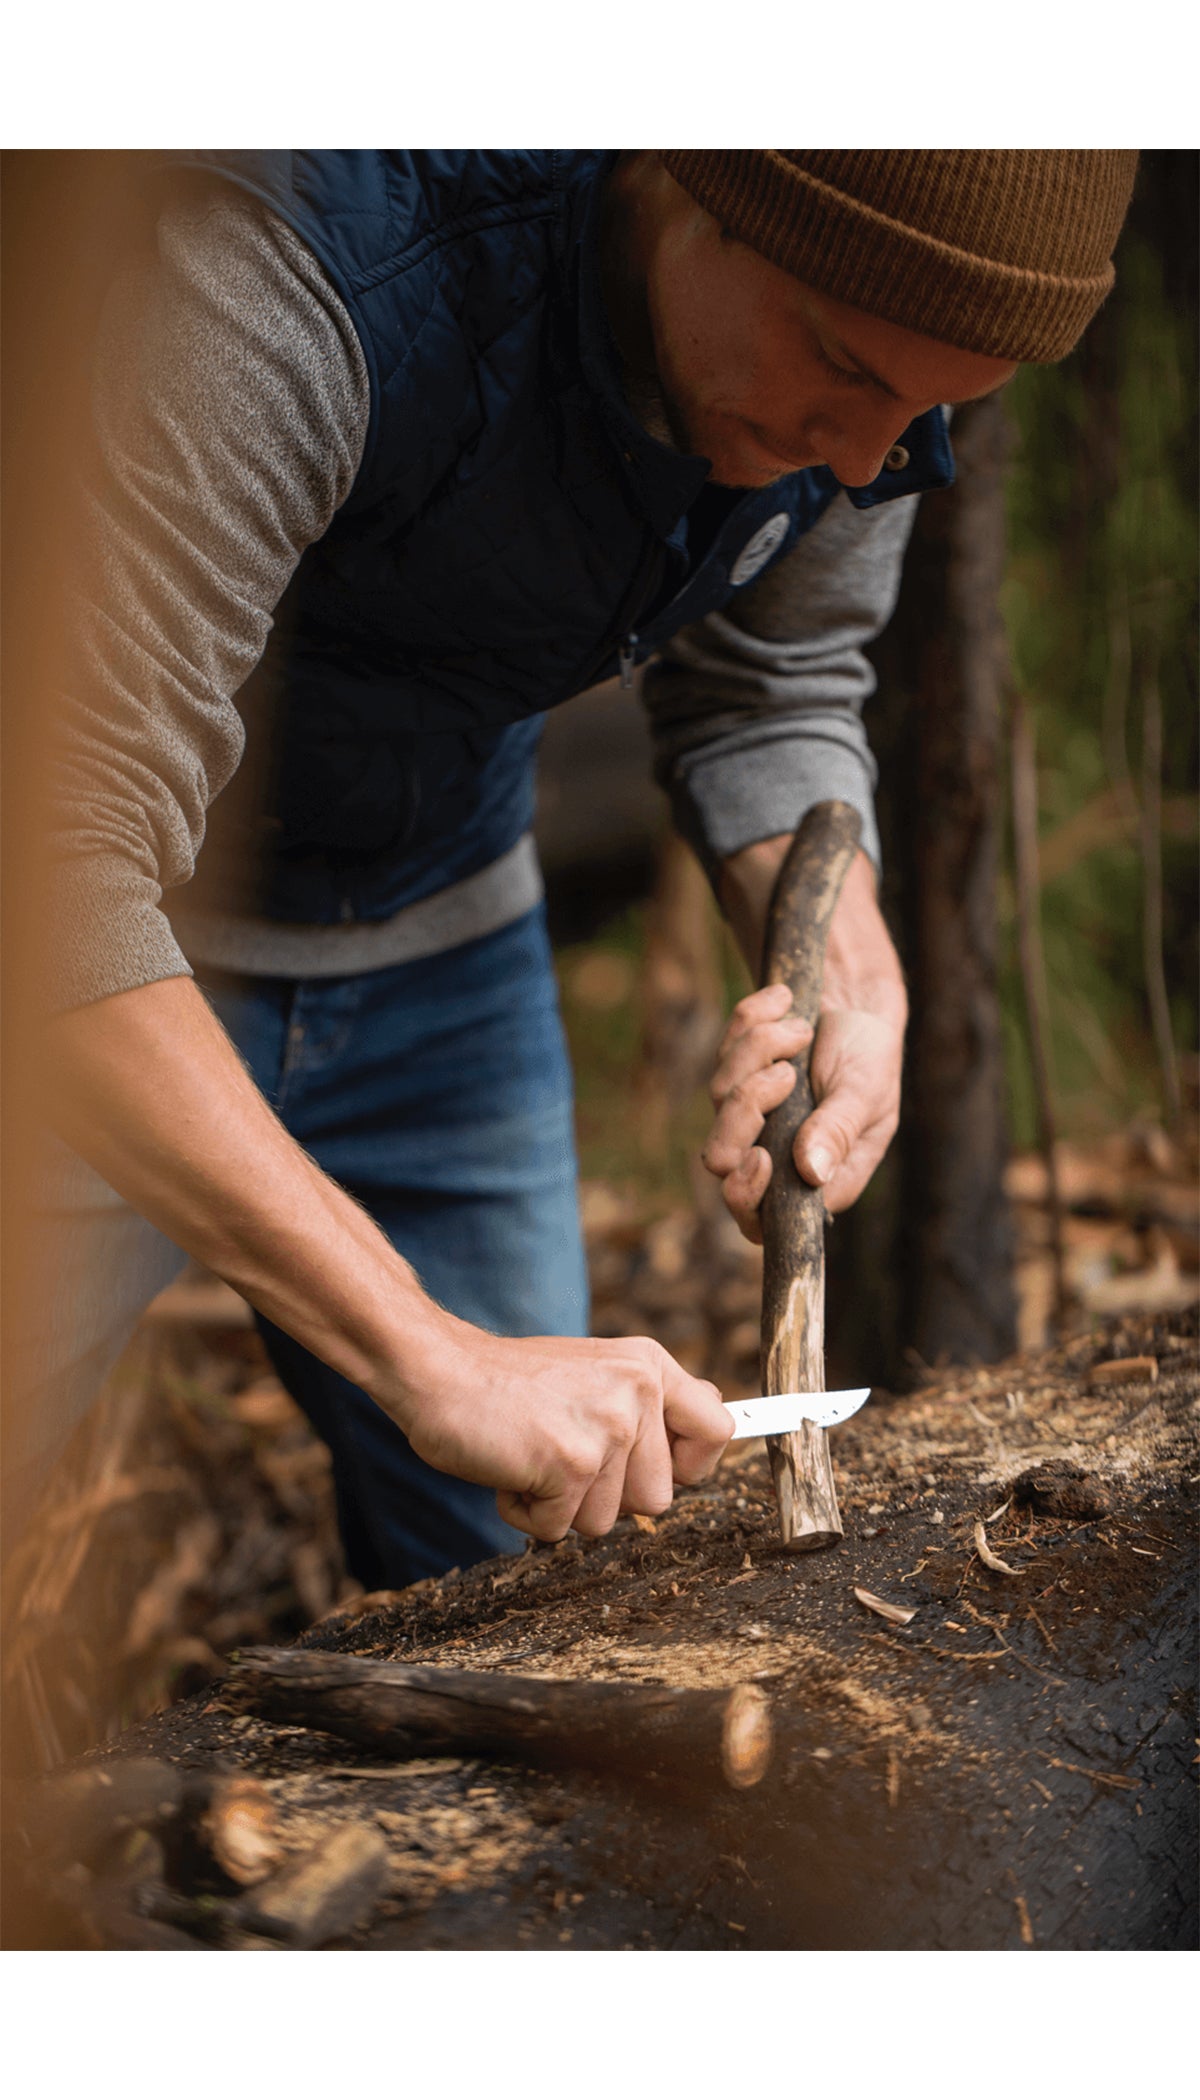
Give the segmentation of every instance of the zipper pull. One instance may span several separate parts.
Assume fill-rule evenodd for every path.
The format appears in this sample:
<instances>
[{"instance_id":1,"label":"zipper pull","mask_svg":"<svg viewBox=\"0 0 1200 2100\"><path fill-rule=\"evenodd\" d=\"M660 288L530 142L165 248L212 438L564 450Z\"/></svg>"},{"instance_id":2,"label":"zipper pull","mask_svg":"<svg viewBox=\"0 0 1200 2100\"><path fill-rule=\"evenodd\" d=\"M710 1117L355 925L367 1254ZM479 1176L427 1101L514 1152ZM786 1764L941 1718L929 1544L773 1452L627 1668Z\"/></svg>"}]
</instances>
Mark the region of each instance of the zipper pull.
<instances>
[{"instance_id":1,"label":"zipper pull","mask_svg":"<svg viewBox=\"0 0 1200 2100\"><path fill-rule=\"evenodd\" d=\"M618 648L618 659L620 671L620 685L623 690L632 689L635 660L635 652L638 639L636 633L630 633Z\"/></svg>"}]
</instances>

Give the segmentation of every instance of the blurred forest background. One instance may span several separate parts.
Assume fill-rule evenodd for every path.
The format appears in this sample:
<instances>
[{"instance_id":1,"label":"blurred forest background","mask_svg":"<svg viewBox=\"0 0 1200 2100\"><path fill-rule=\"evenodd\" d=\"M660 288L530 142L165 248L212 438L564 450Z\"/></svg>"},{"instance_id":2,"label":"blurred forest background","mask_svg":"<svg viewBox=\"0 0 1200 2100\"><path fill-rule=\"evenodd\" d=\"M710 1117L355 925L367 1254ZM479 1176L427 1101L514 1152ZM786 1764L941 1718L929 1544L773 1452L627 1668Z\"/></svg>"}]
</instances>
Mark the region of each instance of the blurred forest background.
<instances>
[{"instance_id":1,"label":"blurred forest background","mask_svg":"<svg viewBox=\"0 0 1200 2100\"><path fill-rule=\"evenodd\" d=\"M976 940L979 1026L962 1055L982 1058L979 1154L960 1161L967 1196L978 1183L978 1264L964 1295L987 1301L975 1326L956 1327L896 1275L924 1258L916 1213L926 1206L928 1153L956 1151L953 1131L926 1129L921 1069L911 1072L910 1134L830 1241L830 1381L919 1375L924 1316L927 1353L967 1362L1139 1311L1177 1311L1197 1297L1198 903L1197 153L1146 153L1110 299L1076 355L1060 366L1022 370L993 414L961 423L962 496L926 500L896 623L878 650L880 688L868 717L882 768L881 813L889 860L884 899L926 1013L909 1064L924 1058L943 985L925 980L912 946L923 893L909 841L920 796L909 750L922 660L955 529L992 546L979 572L1004 624L959 637L965 790L945 820L964 829L972 900L954 939ZM217 1674L239 1641L287 1637L331 1609L355 1609L337 1541L325 1453L269 1372L245 1307L215 1279L193 1278L165 1293L61 1467L9 1584L4 1671L21 1761L49 1764ZM696 1158L710 1121L703 1079L726 1011L750 982L693 862L668 836L635 697L604 689L550 718L539 819L566 1021L575 1061L583 1200L598 1332L649 1332L732 1394L757 1389L758 1258L729 1225ZM20 365L13 383L50 414L55 369ZM928 810L917 858L940 844Z\"/></svg>"}]
</instances>

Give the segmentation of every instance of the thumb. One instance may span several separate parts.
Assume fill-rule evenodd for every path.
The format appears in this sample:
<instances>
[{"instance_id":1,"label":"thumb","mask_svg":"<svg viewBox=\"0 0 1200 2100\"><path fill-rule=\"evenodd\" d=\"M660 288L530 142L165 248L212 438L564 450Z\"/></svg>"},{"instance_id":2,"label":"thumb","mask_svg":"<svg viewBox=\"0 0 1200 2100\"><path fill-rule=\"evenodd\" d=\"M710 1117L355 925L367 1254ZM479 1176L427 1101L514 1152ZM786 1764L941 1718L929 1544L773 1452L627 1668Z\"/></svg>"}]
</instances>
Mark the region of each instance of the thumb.
<instances>
[{"instance_id":1,"label":"thumb","mask_svg":"<svg viewBox=\"0 0 1200 2100\"><path fill-rule=\"evenodd\" d=\"M855 1089L842 1086L827 1096L803 1124L796 1136L793 1152L798 1172L812 1184L824 1186L845 1162L864 1130L868 1105Z\"/></svg>"},{"instance_id":2,"label":"thumb","mask_svg":"<svg viewBox=\"0 0 1200 2100\"><path fill-rule=\"evenodd\" d=\"M708 1381L696 1379L668 1358L663 1383L663 1419L671 1442L672 1470L677 1483L692 1485L704 1478L712 1469L732 1434L733 1419L722 1401L718 1388Z\"/></svg>"}]
</instances>

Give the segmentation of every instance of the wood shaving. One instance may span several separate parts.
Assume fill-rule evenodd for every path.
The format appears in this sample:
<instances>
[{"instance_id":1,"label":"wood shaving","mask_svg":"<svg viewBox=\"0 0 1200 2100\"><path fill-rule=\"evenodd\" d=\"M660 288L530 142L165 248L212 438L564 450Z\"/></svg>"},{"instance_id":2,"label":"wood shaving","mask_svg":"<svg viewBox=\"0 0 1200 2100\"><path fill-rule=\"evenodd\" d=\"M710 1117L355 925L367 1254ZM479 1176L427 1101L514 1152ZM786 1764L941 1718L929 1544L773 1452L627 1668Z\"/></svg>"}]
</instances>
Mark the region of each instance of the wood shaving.
<instances>
[{"instance_id":1,"label":"wood shaving","mask_svg":"<svg viewBox=\"0 0 1200 2100\"><path fill-rule=\"evenodd\" d=\"M1026 1570L1015 1568L993 1553L987 1542L983 1521L977 1520L974 1527L974 1544L979 1558L985 1566L994 1571L1010 1577L1022 1575Z\"/></svg>"},{"instance_id":2,"label":"wood shaving","mask_svg":"<svg viewBox=\"0 0 1200 2100\"><path fill-rule=\"evenodd\" d=\"M916 1615L916 1607L908 1608L898 1606L861 1587L854 1586L854 1595L862 1605L882 1618L891 1625L907 1626Z\"/></svg>"}]
</instances>

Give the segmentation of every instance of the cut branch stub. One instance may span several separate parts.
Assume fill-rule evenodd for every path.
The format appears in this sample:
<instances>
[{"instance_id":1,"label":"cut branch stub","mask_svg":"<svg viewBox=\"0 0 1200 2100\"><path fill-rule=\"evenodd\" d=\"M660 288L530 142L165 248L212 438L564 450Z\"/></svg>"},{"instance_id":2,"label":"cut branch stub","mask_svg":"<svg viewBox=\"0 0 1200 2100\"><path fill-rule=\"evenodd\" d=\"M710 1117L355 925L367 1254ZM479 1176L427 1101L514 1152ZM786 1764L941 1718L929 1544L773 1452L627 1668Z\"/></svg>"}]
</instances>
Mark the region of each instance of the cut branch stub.
<instances>
[{"instance_id":1,"label":"cut branch stub","mask_svg":"<svg viewBox=\"0 0 1200 2100\"><path fill-rule=\"evenodd\" d=\"M761 1141L772 1159L772 1177L762 1208L764 1255L761 1376L763 1393L824 1392L824 1195L801 1179L792 1156L795 1137L813 1108L807 1051L796 1058L797 1084L787 1099L767 1116ZM794 1012L815 1025L820 1009L826 938L842 885L859 846L862 824L849 804L828 801L807 812L780 873L769 911L762 982L787 984L793 993ZM794 1551L812 1550L836 1542L842 1535L826 1430L806 1421L797 1432L767 1439L784 1545Z\"/></svg>"},{"instance_id":2,"label":"cut branch stub","mask_svg":"<svg viewBox=\"0 0 1200 2100\"><path fill-rule=\"evenodd\" d=\"M598 1769L643 1781L656 1772L674 1784L753 1786L767 1769L772 1741L770 1702L758 1686L743 1683L729 1690L680 1689L631 1683L540 1678L387 1663L371 1658L311 1651L258 1648L241 1651L226 1682L235 1699L267 1715L342 1737L389 1759L432 1754L483 1754L533 1765Z\"/></svg>"}]
</instances>

